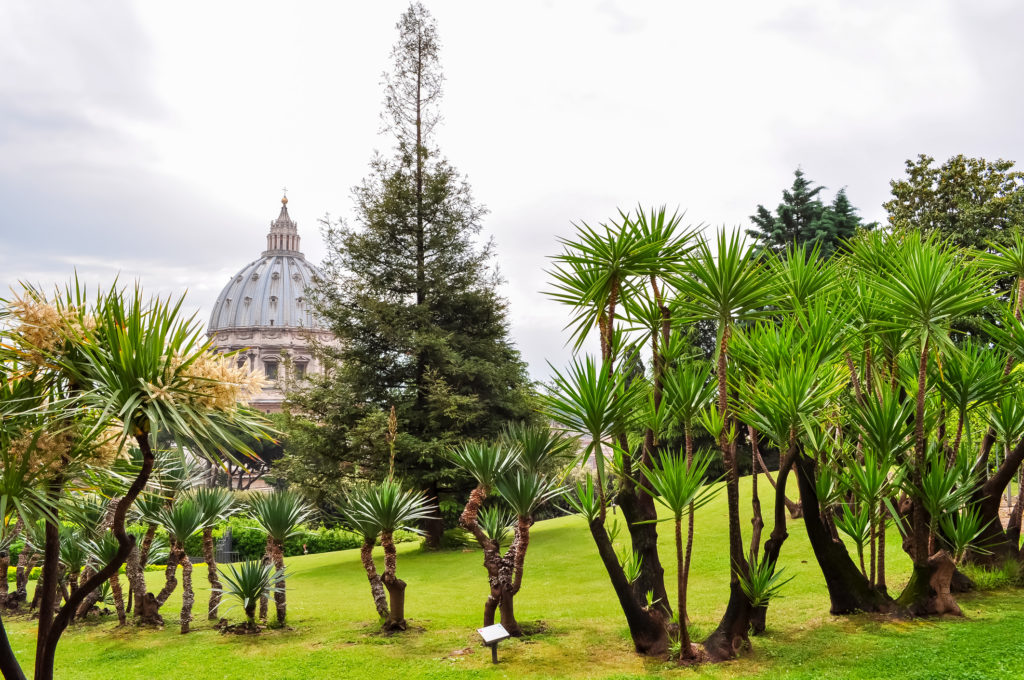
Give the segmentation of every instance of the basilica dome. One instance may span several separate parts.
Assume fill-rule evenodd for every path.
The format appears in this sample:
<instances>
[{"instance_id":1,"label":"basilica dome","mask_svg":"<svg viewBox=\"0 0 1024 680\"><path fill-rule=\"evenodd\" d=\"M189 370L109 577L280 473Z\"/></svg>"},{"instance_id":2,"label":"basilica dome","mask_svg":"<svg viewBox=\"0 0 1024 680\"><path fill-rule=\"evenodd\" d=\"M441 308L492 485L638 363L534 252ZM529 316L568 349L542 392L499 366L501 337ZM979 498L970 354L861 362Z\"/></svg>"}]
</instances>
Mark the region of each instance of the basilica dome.
<instances>
[{"instance_id":1,"label":"basilica dome","mask_svg":"<svg viewBox=\"0 0 1024 680\"><path fill-rule=\"evenodd\" d=\"M319 329L322 325L307 305L305 290L312 282L317 270L306 259L299 249L300 238L297 232L297 224L290 219L287 207L287 198L283 198L279 217L271 223L270 231L267 235L267 248L260 257L243 267L225 286L214 305L208 328L209 333L230 329L262 327Z\"/></svg>"},{"instance_id":2,"label":"basilica dome","mask_svg":"<svg viewBox=\"0 0 1024 680\"><path fill-rule=\"evenodd\" d=\"M314 343L333 343L333 337L307 303L307 290L317 274L316 268L306 260L301 251L297 225L288 214L288 199L284 197L278 218L271 222L266 238L266 248L258 258L246 265L231 278L218 297L211 314L207 332L218 351L235 351L239 363L265 375L267 383L261 394L253 400L253 405L266 413L279 410L285 394L310 373L320 373L320 365L313 351Z\"/></svg>"}]
</instances>

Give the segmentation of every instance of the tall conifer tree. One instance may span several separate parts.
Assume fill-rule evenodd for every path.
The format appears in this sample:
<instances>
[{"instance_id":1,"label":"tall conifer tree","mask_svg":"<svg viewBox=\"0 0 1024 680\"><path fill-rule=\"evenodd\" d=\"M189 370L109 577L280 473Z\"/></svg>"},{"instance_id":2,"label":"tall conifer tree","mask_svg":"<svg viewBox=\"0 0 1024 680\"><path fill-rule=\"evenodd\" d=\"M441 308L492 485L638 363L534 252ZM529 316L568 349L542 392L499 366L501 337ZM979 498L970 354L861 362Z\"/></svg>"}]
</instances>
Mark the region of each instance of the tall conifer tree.
<instances>
[{"instance_id":1,"label":"tall conifer tree","mask_svg":"<svg viewBox=\"0 0 1024 680\"><path fill-rule=\"evenodd\" d=\"M856 213L856 209L849 200L844 189L839 189L831 205L825 205L819 196L825 187L817 186L805 176L801 169L797 167L791 189L783 191L783 199L774 214L762 205L758 205L755 214L750 216L755 228L747 230L747 234L757 240L761 248L782 255L792 246L820 247L821 256L827 258L839 248L841 243L854 235L859 228L873 229L876 223L864 224Z\"/></svg>"},{"instance_id":2,"label":"tall conifer tree","mask_svg":"<svg viewBox=\"0 0 1024 680\"><path fill-rule=\"evenodd\" d=\"M312 416L296 428L300 439L289 456L289 473L294 481L326 490L343 474L376 477L384 475L388 460L384 439L388 411L393 404L398 418L396 473L416 484L435 499L457 476L442 454L449 445L464 439L495 436L507 422L531 419L530 387L524 362L508 336L507 305L496 289L500 280L491 265L493 245L477 243L486 209L474 200L467 182L441 155L434 142L443 83L435 21L421 3L413 3L398 21L399 38L392 51L393 71L384 75L385 105L381 119L396 143L391 155L376 154L370 164L370 174L353 190L357 226L329 225L325 230L329 252L310 300L339 340L337 346L319 348L333 369L296 398L300 411ZM439 540L440 526L435 522L428 529L431 540Z\"/></svg>"}]
</instances>

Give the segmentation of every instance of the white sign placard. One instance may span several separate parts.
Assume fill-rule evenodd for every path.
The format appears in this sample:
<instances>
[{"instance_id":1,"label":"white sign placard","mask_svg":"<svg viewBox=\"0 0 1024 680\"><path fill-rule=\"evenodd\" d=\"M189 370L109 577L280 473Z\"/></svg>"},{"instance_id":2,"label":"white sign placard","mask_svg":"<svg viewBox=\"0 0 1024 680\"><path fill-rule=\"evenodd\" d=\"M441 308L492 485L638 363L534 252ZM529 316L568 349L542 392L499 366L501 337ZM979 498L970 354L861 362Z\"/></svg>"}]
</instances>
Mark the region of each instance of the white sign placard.
<instances>
[{"instance_id":1,"label":"white sign placard","mask_svg":"<svg viewBox=\"0 0 1024 680\"><path fill-rule=\"evenodd\" d=\"M509 634L501 624L495 624L493 625L478 629L478 632L482 637L484 644L489 645L508 638Z\"/></svg>"}]
</instances>

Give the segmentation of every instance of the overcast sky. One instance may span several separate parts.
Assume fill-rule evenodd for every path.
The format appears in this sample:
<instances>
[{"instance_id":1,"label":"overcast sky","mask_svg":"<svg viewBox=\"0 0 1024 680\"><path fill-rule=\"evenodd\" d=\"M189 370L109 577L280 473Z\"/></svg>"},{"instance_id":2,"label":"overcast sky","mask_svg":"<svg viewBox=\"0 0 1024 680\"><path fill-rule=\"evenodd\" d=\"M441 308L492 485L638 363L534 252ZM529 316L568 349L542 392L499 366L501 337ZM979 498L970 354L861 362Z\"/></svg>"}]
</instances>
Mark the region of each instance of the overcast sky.
<instances>
[{"instance_id":1,"label":"overcast sky","mask_svg":"<svg viewBox=\"0 0 1024 680\"><path fill-rule=\"evenodd\" d=\"M544 299L546 258L575 221L602 222L619 208L663 203L685 210L689 222L744 227L758 202L774 207L798 164L831 195L843 186L866 220L883 220L889 180L902 174L904 160L923 152L942 160L956 153L1024 161L1024 129L1021 125L1024 5L1014 1L828 2L445 2L425 1L438 21L446 83L438 141L442 152L468 177L477 199L490 209L484 230L495 239L511 308L512 332L536 378L547 376L546 361L565 362L564 311ZM26 280L47 285L66 280L75 267L86 281L139 280L149 292L183 292L205 320L218 291L238 269L259 255L285 185L307 257L316 262L324 256L316 221L325 214L351 219L351 187L359 182L375 149L388 150L391 141L379 136L383 73L405 2L158 2L5 0L0 6L0 287Z\"/></svg>"}]
</instances>

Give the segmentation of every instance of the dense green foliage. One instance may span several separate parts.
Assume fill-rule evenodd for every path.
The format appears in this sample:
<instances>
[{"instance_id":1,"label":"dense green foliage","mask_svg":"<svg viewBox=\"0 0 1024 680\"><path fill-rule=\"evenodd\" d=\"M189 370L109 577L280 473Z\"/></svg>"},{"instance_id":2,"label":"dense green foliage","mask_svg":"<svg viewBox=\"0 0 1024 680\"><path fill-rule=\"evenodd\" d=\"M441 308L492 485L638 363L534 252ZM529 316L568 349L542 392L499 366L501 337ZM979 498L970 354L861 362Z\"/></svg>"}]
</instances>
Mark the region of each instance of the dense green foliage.
<instances>
[{"instance_id":1,"label":"dense green foliage","mask_svg":"<svg viewBox=\"0 0 1024 680\"><path fill-rule=\"evenodd\" d=\"M1024 591L1004 590L962 597L966 618L926 621L889 621L875 616L831 617L827 612L827 592L803 531L794 531L780 562L796 579L772 605L774 613L768 631L757 639L756 650L731 663L681 670L675 663L639 657L631 651L617 603L580 517L568 517L535 523L531 533L530 584L517 597L517 612L532 636L500 643L498 665L492 667L488 650L478 645L480 590L465 585L479 583L481 551L424 552L411 543L399 547L403 573L410 585L410 604L418 609L409 622L423 630L413 635L380 636L372 603L365 597L366 581L357 550L289 559L289 628L268 630L256 638L222 634L209 623L195 621L191 635L181 637L176 630L114 629L113 616L69 630L58 653L58 677L100 680L129 668L132 676L160 677L175 673L197 678L262 676L301 680L318 677L489 678L513 677L533 680L554 677L616 679L650 677L832 679L898 677L910 679L1012 677L1024 662L1019 642L1020 617L1024 612ZM705 508L707 520L697 524L690 597L694 629L707 631L715 624L713 609L728 594L720 573L728 568L724 493ZM29 652L33 634L31 620L17 617L9 626L16 650ZM910 560L896 552L890 566L893 588L908 577ZM234 622L245 619L240 606L225 606L224 615ZM196 581L197 601L207 596L205 578ZM148 574L152 585L162 582L162 573ZM666 578L675 579L675 567L668 563ZM672 537L662 537L663 548L671 550ZM178 605L174 595L166 606L173 611ZM750 493L749 479L743 479L742 492ZM958 663L947 663L954 649Z\"/></svg>"},{"instance_id":2,"label":"dense green foliage","mask_svg":"<svg viewBox=\"0 0 1024 680\"><path fill-rule=\"evenodd\" d=\"M762 205L758 205L755 214L750 216L755 228L747 230L747 234L754 238L762 249L783 256L792 246L805 246L809 248L818 248L822 257L828 257L841 247L842 242L852 238L859 229L871 229L878 225L874 223L864 224L846 194L845 188L838 190L831 204L824 204L818 196L826 187L816 185L805 176L801 169L797 167L791 189L783 191L783 197L774 214Z\"/></svg>"},{"instance_id":3,"label":"dense green foliage","mask_svg":"<svg viewBox=\"0 0 1024 680\"><path fill-rule=\"evenodd\" d=\"M509 337L506 302L500 297L491 244L478 244L485 209L474 200L467 182L439 153L433 132L437 120L442 78L435 25L426 9L414 4L399 22L399 40L392 53L395 68L388 76L384 118L396 144L390 155L376 155L370 163L370 174L354 189L356 226L326 225L328 252L321 277L309 292L315 308L339 343L318 348L330 370L292 398L297 415L290 426L284 469L288 479L318 499L337 494L345 480L360 477L380 480L388 470L387 417L390 407L396 408L398 427L394 473L435 497L457 480L453 468L442 456L447 447L464 439L496 436L507 422L531 419L530 386L524 363ZM439 521L430 528L439 536Z\"/></svg>"}]
</instances>

